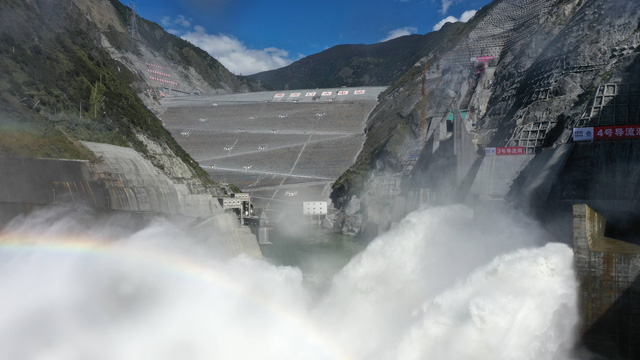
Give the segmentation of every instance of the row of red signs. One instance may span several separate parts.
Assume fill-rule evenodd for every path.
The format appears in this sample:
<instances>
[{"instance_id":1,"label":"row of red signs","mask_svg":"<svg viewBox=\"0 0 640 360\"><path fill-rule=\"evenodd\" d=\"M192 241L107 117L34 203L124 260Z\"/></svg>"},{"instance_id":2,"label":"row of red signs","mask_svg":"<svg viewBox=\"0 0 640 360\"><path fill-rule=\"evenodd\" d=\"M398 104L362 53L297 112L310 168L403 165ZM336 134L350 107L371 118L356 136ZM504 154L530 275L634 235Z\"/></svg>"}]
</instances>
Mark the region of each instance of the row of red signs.
<instances>
[{"instance_id":1,"label":"row of red signs","mask_svg":"<svg viewBox=\"0 0 640 360\"><path fill-rule=\"evenodd\" d=\"M487 156L502 155L524 155L526 154L525 147L488 147L490 148L485 148L485 155Z\"/></svg>"},{"instance_id":2,"label":"row of red signs","mask_svg":"<svg viewBox=\"0 0 640 360\"><path fill-rule=\"evenodd\" d=\"M168 74L158 71L152 69L148 69L148 72L163 76L168 77L170 78L171 76L172 75Z\"/></svg>"},{"instance_id":3,"label":"row of red signs","mask_svg":"<svg viewBox=\"0 0 640 360\"><path fill-rule=\"evenodd\" d=\"M164 70L164 67L157 65L156 64L146 63L146 66L154 67L160 69Z\"/></svg>"},{"instance_id":4,"label":"row of red signs","mask_svg":"<svg viewBox=\"0 0 640 360\"><path fill-rule=\"evenodd\" d=\"M595 127L573 128L573 141L579 141L607 140L609 139L625 139L640 138L640 125L621 125L617 126L607 126Z\"/></svg>"},{"instance_id":5,"label":"row of red signs","mask_svg":"<svg viewBox=\"0 0 640 360\"><path fill-rule=\"evenodd\" d=\"M150 79L156 81L161 82L172 85L177 86L178 86L178 83L173 81L166 80L161 78L157 78L152 76L149 76Z\"/></svg>"},{"instance_id":6,"label":"row of red signs","mask_svg":"<svg viewBox=\"0 0 640 360\"><path fill-rule=\"evenodd\" d=\"M355 90L354 93L356 95L360 95L364 94L366 90ZM338 91L337 95L341 96L346 95L348 95L349 91ZM312 97L316 95L316 92L309 92L304 95L307 97ZM322 91L321 96L329 96L334 92L328 91L327 92L323 92ZM300 97L302 93L292 93L288 96L291 97ZM283 93L278 93L273 97L278 98L282 98L286 95Z\"/></svg>"}]
</instances>

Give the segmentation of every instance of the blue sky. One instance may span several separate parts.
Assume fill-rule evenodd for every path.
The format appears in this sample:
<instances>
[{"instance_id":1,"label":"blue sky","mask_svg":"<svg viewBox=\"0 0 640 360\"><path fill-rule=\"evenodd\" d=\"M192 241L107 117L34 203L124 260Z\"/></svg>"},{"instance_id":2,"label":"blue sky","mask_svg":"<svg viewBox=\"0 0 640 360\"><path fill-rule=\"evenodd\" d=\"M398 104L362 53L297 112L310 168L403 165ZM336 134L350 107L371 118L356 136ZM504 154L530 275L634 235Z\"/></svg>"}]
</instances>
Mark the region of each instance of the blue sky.
<instances>
[{"instance_id":1,"label":"blue sky","mask_svg":"<svg viewBox=\"0 0 640 360\"><path fill-rule=\"evenodd\" d=\"M425 34L436 29L446 21L467 20L490 0L282 0L276 1L254 0L135 0L135 7L140 16L160 24L167 30L190 41L208 52L234 73L247 75L284 66L303 57L320 52L338 44L372 44L398 36L410 34Z\"/></svg>"}]
</instances>

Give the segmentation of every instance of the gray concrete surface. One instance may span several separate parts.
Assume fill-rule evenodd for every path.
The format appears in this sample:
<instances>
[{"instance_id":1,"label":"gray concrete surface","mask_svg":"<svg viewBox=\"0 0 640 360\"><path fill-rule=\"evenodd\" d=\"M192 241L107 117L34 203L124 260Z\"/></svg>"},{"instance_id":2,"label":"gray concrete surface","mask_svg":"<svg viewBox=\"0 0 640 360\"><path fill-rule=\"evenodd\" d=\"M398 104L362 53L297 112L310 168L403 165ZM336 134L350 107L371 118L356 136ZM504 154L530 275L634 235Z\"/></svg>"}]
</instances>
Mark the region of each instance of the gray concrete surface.
<instances>
[{"instance_id":1,"label":"gray concrete surface","mask_svg":"<svg viewBox=\"0 0 640 360\"><path fill-rule=\"evenodd\" d=\"M194 193L184 184L175 183L133 149L100 143L84 142L85 146L93 152L99 160L94 162L62 159L34 159L0 156L0 204L0 221L4 222L21 213L27 212L34 208L55 204L67 204L79 207L86 206L102 210L133 213L138 215L161 216L178 220L183 223L197 221L197 226L188 226L188 230L193 228L201 231L219 255L231 255L246 254L252 256L262 256L257 241L249 228L240 227L234 216L224 213L216 197L205 193Z\"/></svg>"},{"instance_id":2,"label":"gray concrete surface","mask_svg":"<svg viewBox=\"0 0 640 360\"><path fill-rule=\"evenodd\" d=\"M583 340L589 349L612 359L636 359L640 357L640 344L637 340L640 336L640 324L637 320L640 315L640 283L638 279L640 272L640 246L604 236L607 220L585 204L575 204L573 208L573 234L574 262L577 276L580 283L580 308Z\"/></svg>"},{"instance_id":3,"label":"gray concrete surface","mask_svg":"<svg viewBox=\"0 0 640 360\"><path fill-rule=\"evenodd\" d=\"M485 156L482 161L480 168L471 188L470 194L480 197L482 199L503 199L507 194L514 180L518 175L534 157L534 155L514 155L510 156Z\"/></svg>"},{"instance_id":4,"label":"gray concrete surface","mask_svg":"<svg viewBox=\"0 0 640 360\"><path fill-rule=\"evenodd\" d=\"M204 96L165 98L161 103L167 109L159 115L165 126L185 150L191 154L216 181L235 184L252 195L255 206L264 208L301 207L302 201L328 200L328 186L352 164L364 141L364 124L369 114L376 105L378 96L385 87L364 87L360 88L344 88L297 90Z\"/></svg>"}]
</instances>

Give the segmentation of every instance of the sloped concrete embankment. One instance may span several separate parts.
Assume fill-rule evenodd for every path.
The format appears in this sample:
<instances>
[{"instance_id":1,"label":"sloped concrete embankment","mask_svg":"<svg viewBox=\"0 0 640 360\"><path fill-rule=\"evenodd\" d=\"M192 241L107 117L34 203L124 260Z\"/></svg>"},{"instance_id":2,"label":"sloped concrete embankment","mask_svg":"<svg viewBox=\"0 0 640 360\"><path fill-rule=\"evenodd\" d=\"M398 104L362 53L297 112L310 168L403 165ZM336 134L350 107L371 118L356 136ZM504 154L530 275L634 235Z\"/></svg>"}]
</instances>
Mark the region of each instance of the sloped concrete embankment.
<instances>
[{"instance_id":1,"label":"sloped concrete embankment","mask_svg":"<svg viewBox=\"0 0 640 360\"><path fill-rule=\"evenodd\" d=\"M4 156L0 157L0 196L0 221L4 223L14 216L35 208L55 204L68 204L88 206L97 209L111 211L121 211L196 220L198 231L208 231L215 236L215 241L231 255L243 253L254 256L260 256L260 251L255 238L248 228L242 228L225 213L215 197L205 193L192 193L186 185L175 183L133 149L98 143L84 143L98 156L98 160L93 162L81 160L16 158Z\"/></svg>"}]
</instances>

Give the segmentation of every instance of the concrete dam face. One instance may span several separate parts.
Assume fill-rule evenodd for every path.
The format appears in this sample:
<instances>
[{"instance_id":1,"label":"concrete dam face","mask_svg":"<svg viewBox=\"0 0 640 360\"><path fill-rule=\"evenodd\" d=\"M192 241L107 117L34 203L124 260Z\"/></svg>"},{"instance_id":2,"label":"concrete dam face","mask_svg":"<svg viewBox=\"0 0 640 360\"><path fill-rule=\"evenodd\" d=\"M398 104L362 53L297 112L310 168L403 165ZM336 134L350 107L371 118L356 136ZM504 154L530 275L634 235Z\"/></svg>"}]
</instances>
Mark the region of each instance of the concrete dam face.
<instances>
[{"instance_id":1,"label":"concrete dam face","mask_svg":"<svg viewBox=\"0 0 640 360\"><path fill-rule=\"evenodd\" d=\"M133 225L137 221L143 224L157 217L180 224L194 233L209 234L200 238L213 246L220 255L233 256L241 254L260 257L261 253L257 242L249 228L241 227L231 214L225 213L217 198L203 192L192 191L184 184L176 183L161 172L148 160L132 149L100 143L86 142L82 144L95 154L98 160L92 161L79 160L0 157L0 166L3 170L0 176L0 224L11 224L13 218L40 209L59 206L61 210L52 212L60 216L67 212L70 216L93 214L93 219L83 216L84 222L92 222L103 217L116 217Z\"/></svg>"},{"instance_id":2,"label":"concrete dam face","mask_svg":"<svg viewBox=\"0 0 640 360\"><path fill-rule=\"evenodd\" d=\"M364 123L376 105L378 96L385 88L381 87L317 89L194 97L165 98L162 103L167 109L159 117L184 149L217 181L231 183L251 194L253 203L258 207L266 208L289 207L302 208L302 201L327 200L331 184L352 164L364 141Z\"/></svg>"}]
</instances>

